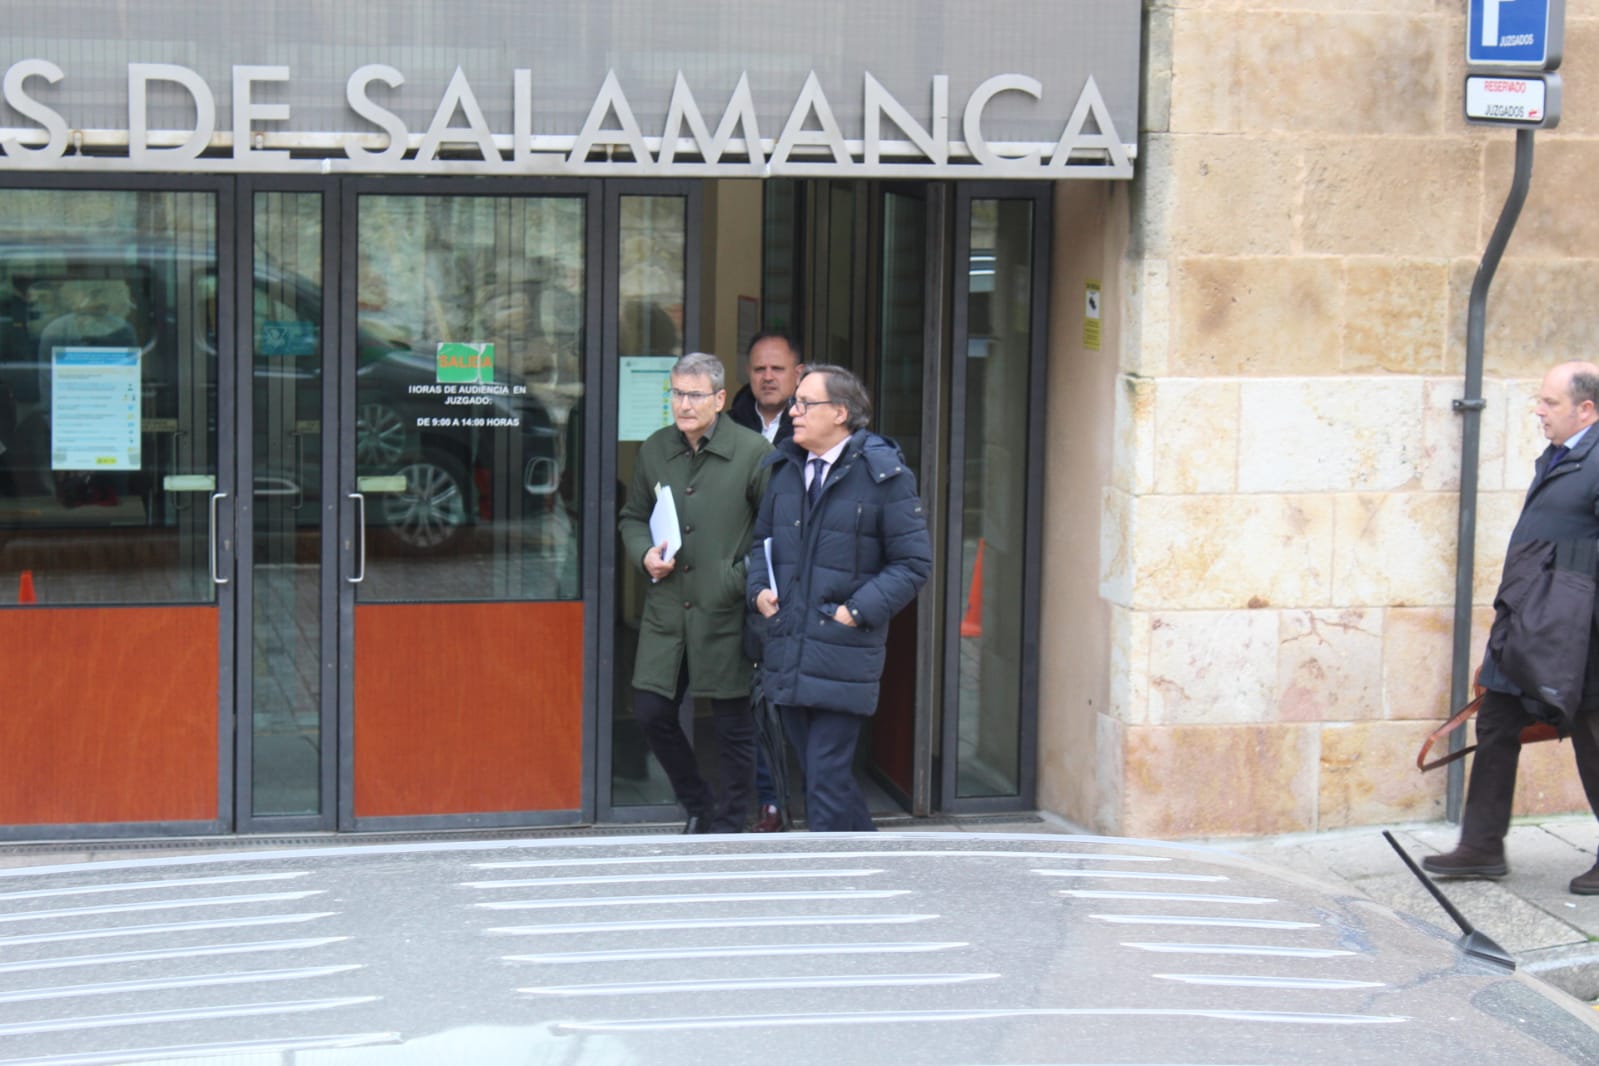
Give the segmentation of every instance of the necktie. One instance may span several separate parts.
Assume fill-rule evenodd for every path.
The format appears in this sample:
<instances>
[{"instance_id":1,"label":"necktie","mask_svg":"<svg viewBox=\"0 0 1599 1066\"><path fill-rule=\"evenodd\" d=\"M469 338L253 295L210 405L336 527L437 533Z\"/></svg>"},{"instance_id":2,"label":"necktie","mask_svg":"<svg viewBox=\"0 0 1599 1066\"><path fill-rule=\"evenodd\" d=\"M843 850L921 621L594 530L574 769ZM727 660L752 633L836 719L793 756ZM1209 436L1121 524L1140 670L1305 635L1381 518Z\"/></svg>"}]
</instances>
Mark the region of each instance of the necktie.
<instances>
[{"instance_id":1,"label":"necktie","mask_svg":"<svg viewBox=\"0 0 1599 1066\"><path fill-rule=\"evenodd\" d=\"M1569 447L1562 445L1554 448L1551 452L1540 481L1547 478L1570 451Z\"/></svg>"},{"instance_id":2,"label":"necktie","mask_svg":"<svg viewBox=\"0 0 1599 1066\"><path fill-rule=\"evenodd\" d=\"M825 461L819 457L810 459L810 464L812 476L807 491L807 506L814 506L821 493L826 467Z\"/></svg>"}]
</instances>

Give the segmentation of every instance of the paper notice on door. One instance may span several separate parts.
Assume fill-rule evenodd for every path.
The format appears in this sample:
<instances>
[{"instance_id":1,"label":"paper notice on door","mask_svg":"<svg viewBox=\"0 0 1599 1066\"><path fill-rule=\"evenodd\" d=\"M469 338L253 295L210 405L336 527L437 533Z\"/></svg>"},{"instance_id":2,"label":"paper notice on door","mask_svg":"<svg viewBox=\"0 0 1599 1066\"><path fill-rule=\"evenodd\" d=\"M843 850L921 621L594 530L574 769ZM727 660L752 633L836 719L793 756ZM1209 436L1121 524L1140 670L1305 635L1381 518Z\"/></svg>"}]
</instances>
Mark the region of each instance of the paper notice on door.
<instances>
[{"instance_id":1,"label":"paper notice on door","mask_svg":"<svg viewBox=\"0 0 1599 1066\"><path fill-rule=\"evenodd\" d=\"M619 358L617 440L622 441L642 441L659 429L674 422L670 399L670 371L676 360L676 356L634 356Z\"/></svg>"},{"instance_id":2,"label":"paper notice on door","mask_svg":"<svg viewBox=\"0 0 1599 1066\"><path fill-rule=\"evenodd\" d=\"M135 348L55 347L51 354L51 469L62 471L140 470L141 463L140 407L141 403L141 349Z\"/></svg>"}]
</instances>

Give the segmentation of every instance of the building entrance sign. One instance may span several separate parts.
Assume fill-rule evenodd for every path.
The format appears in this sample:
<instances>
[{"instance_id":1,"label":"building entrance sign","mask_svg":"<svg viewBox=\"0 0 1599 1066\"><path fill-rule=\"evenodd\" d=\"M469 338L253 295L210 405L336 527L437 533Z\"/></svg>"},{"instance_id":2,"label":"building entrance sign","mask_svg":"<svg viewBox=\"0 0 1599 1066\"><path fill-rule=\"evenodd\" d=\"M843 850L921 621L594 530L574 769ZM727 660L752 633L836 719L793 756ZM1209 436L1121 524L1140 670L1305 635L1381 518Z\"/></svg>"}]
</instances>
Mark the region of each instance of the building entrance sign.
<instances>
[{"instance_id":1,"label":"building entrance sign","mask_svg":"<svg viewBox=\"0 0 1599 1066\"><path fill-rule=\"evenodd\" d=\"M457 66L423 131L408 126L395 101L408 80L398 68L380 63L359 66L345 79L345 128L307 133L286 131L294 106L262 100L294 96L290 66L232 66L229 108L219 109L216 90L198 71L172 63L129 63L126 68L126 127L88 130L53 100L69 73L48 58L27 58L7 67L1 88L5 104L31 125L0 132L1 168L172 171L731 177L824 176L1131 179L1131 157L1093 74L1076 86L1049 85L1023 73L998 73L978 83L952 116L950 78L942 73L929 78L927 104L908 107L868 71L857 87L825 86L814 70L794 89L760 85L760 97L792 92L792 104L780 129L761 129L749 74L741 75L713 129L683 73L677 73L657 134L647 134L617 73L608 71L579 130L569 135L534 134L533 70L512 71L510 129L493 129L468 74ZM990 140L984 121L996 105L1012 110L1043 99L1047 91L1054 99L1071 92L1076 104L1053 142ZM186 98L194 120L188 129L151 129L151 100ZM828 96L859 92L862 135L847 138Z\"/></svg>"}]
</instances>

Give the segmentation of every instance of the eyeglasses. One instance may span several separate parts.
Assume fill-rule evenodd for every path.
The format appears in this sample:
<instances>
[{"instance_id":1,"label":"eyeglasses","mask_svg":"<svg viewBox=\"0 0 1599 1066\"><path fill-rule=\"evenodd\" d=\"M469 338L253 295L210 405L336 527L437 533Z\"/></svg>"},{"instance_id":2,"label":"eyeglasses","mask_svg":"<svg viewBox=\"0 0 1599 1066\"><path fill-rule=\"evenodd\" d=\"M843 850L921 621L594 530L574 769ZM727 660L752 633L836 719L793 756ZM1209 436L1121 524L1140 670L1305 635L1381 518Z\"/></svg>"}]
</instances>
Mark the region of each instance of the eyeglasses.
<instances>
[{"instance_id":1,"label":"eyeglasses","mask_svg":"<svg viewBox=\"0 0 1599 1066\"><path fill-rule=\"evenodd\" d=\"M836 404L836 401L826 400L808 400L796 398L790 402L790 408L796 410L803 416L810 408L817 406Z\"/></svg>"},{"instance_id":2,"label":"eyeglasses","mask_svg":"<svg viewBox=\"0 0 1599 1066\"><path fill-rule=\"evenodd\" d=\"M717 394L713 392L693 391L687 391L674 388L670 388L669 393L672 402L679 402L686 401L696 406L707 401Z\"/></svg>"}]
</instances>

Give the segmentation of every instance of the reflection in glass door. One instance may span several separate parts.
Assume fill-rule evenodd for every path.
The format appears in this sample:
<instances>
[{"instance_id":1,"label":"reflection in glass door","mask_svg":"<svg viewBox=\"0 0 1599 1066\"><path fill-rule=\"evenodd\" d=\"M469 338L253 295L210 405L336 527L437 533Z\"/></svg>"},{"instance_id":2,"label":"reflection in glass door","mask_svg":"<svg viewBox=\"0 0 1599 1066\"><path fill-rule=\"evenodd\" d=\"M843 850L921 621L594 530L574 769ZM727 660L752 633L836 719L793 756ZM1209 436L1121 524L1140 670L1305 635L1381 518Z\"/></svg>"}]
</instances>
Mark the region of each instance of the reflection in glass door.
<instances>
[{"instance_id":1,"label":"reflection in glass door","mask_svg":"<svg viewBox=\"0 0 1599 1066\"><path fill-rule=\"evenodd\" d=\"M923 404L925 367L929 359L937 364L938 343L929 341L925 317L928 261L928 201L922 187L907 190L885 189L881 194L881 227L874 235L880 247L877 286L875 397L877 431L899 444L925 502L935 495L923 447L927 415ZM870 727L870 757L877 776L891 788L902 806L913 810L926 800L917 784L925 779L927 755L918 739L927 725L926 690L918 680L929 671L918 662L931 648L918 639L919 619L936 617L916 604L900 612L890 623L886 652L885 682ZM923 588L920 598L932 598L935 589Z\"/></svg>"},{"instance_id":2,"label":"reflection in glass door","mask_svg":"<svg viewBox=\"0 0 1599 1066\"><path fill-rule=\"evenodd\" d=\"M232 660L220 636L232 606L231 483L218 444L232 432L232 406L218 403L232 379L218 346L228 338L226 312L219 324L218 284L232 274L218 257L218 220L227 199L220 184L172 178L147 188L97 189L53 178L50 188L0 187L0 648L4 648L4 714L0 716L0 828L0 835L36 835L41 828L115 824L212 830L226 818L219 697Z\"/></svg>"},{"instance_id":3,"label":"reflection in glass door","mask_svg":"<svg viewBox=\"0 0 1599 1066\"><path fill-rule=\"evenodd\" d=\"M341 825L367 828L391 819L438 824L510 824L573 819L586 805L583 567L585 557L583 471L591 207L586 194L450 195L444 183L371 182L350 184L344 199L345 247L358 259L344 269L352 298L343 309L341 504L348 533L340 543L349 630L349 697L341 732L351 794L341 798Z\"/></svg>"},{"instance_id":4,"label":"reflection in glass door","mask_svg":"<svg viewBox=\"0 0 1599 1066\"><path fill-rule=\"evenodd\" d=\"M685 330L691 328L688 262L692 208L690 197L674 191L660 194L624 194L615 196L617 267L616 289L617 325L615 340L618 403L615 492L621 497L631 481L639 445L650 433L671 420L666 401L667 372L675 359L685 353ZM631 711L633 691L631 684L643 608L643 576L636 563L618 558L614 573L616 609L612 637L610 800L611 807L656 807L674 802L672 789ZM650 389L659 397L657 405L650 407Z\"/></svg>"},{"instance_id":5,"label":"reflection in glass door","mask_svg":"<svg viewBox=\"0 0 1599 1066\"><path fill-rule=\"evenodd\" d=\"M1041 223L1047 201L1035 191L986 196L968 186L958 199L956 261L964 266L964 277L957 280L956 339L965 349L957 352L952 392L956 406L950 454L960 457L950 525L950 638L958 643L947 667L957 712L946 725L945 750L956 755L952 768L946 758L946 786L953 784L953 799L1030 797L1033 778L1033 710L1036 658L1037 600L1039 465L1043 317Z\"/></svg>"},{"instance_id":6,"label":"reflection in glass door","mask_svg":"<svg viewBox=\"0 0 1599 1066\"><path fill-rule=\"evenodd\" d=\"M332 760L324 757L324 665L323 430L326 299L324 285L324 195L319 192L270 191L250 195L250 285L244 336L252 430L240 453L248 454L252 489L239 514L250 526L251 567L244 579L244 598L249 605L249 729L240 739L248 755L240 801L240 824L252 818L311 817L316 825L329 824L325 797L331 786Z\"/></svg>"}]
</instances>

